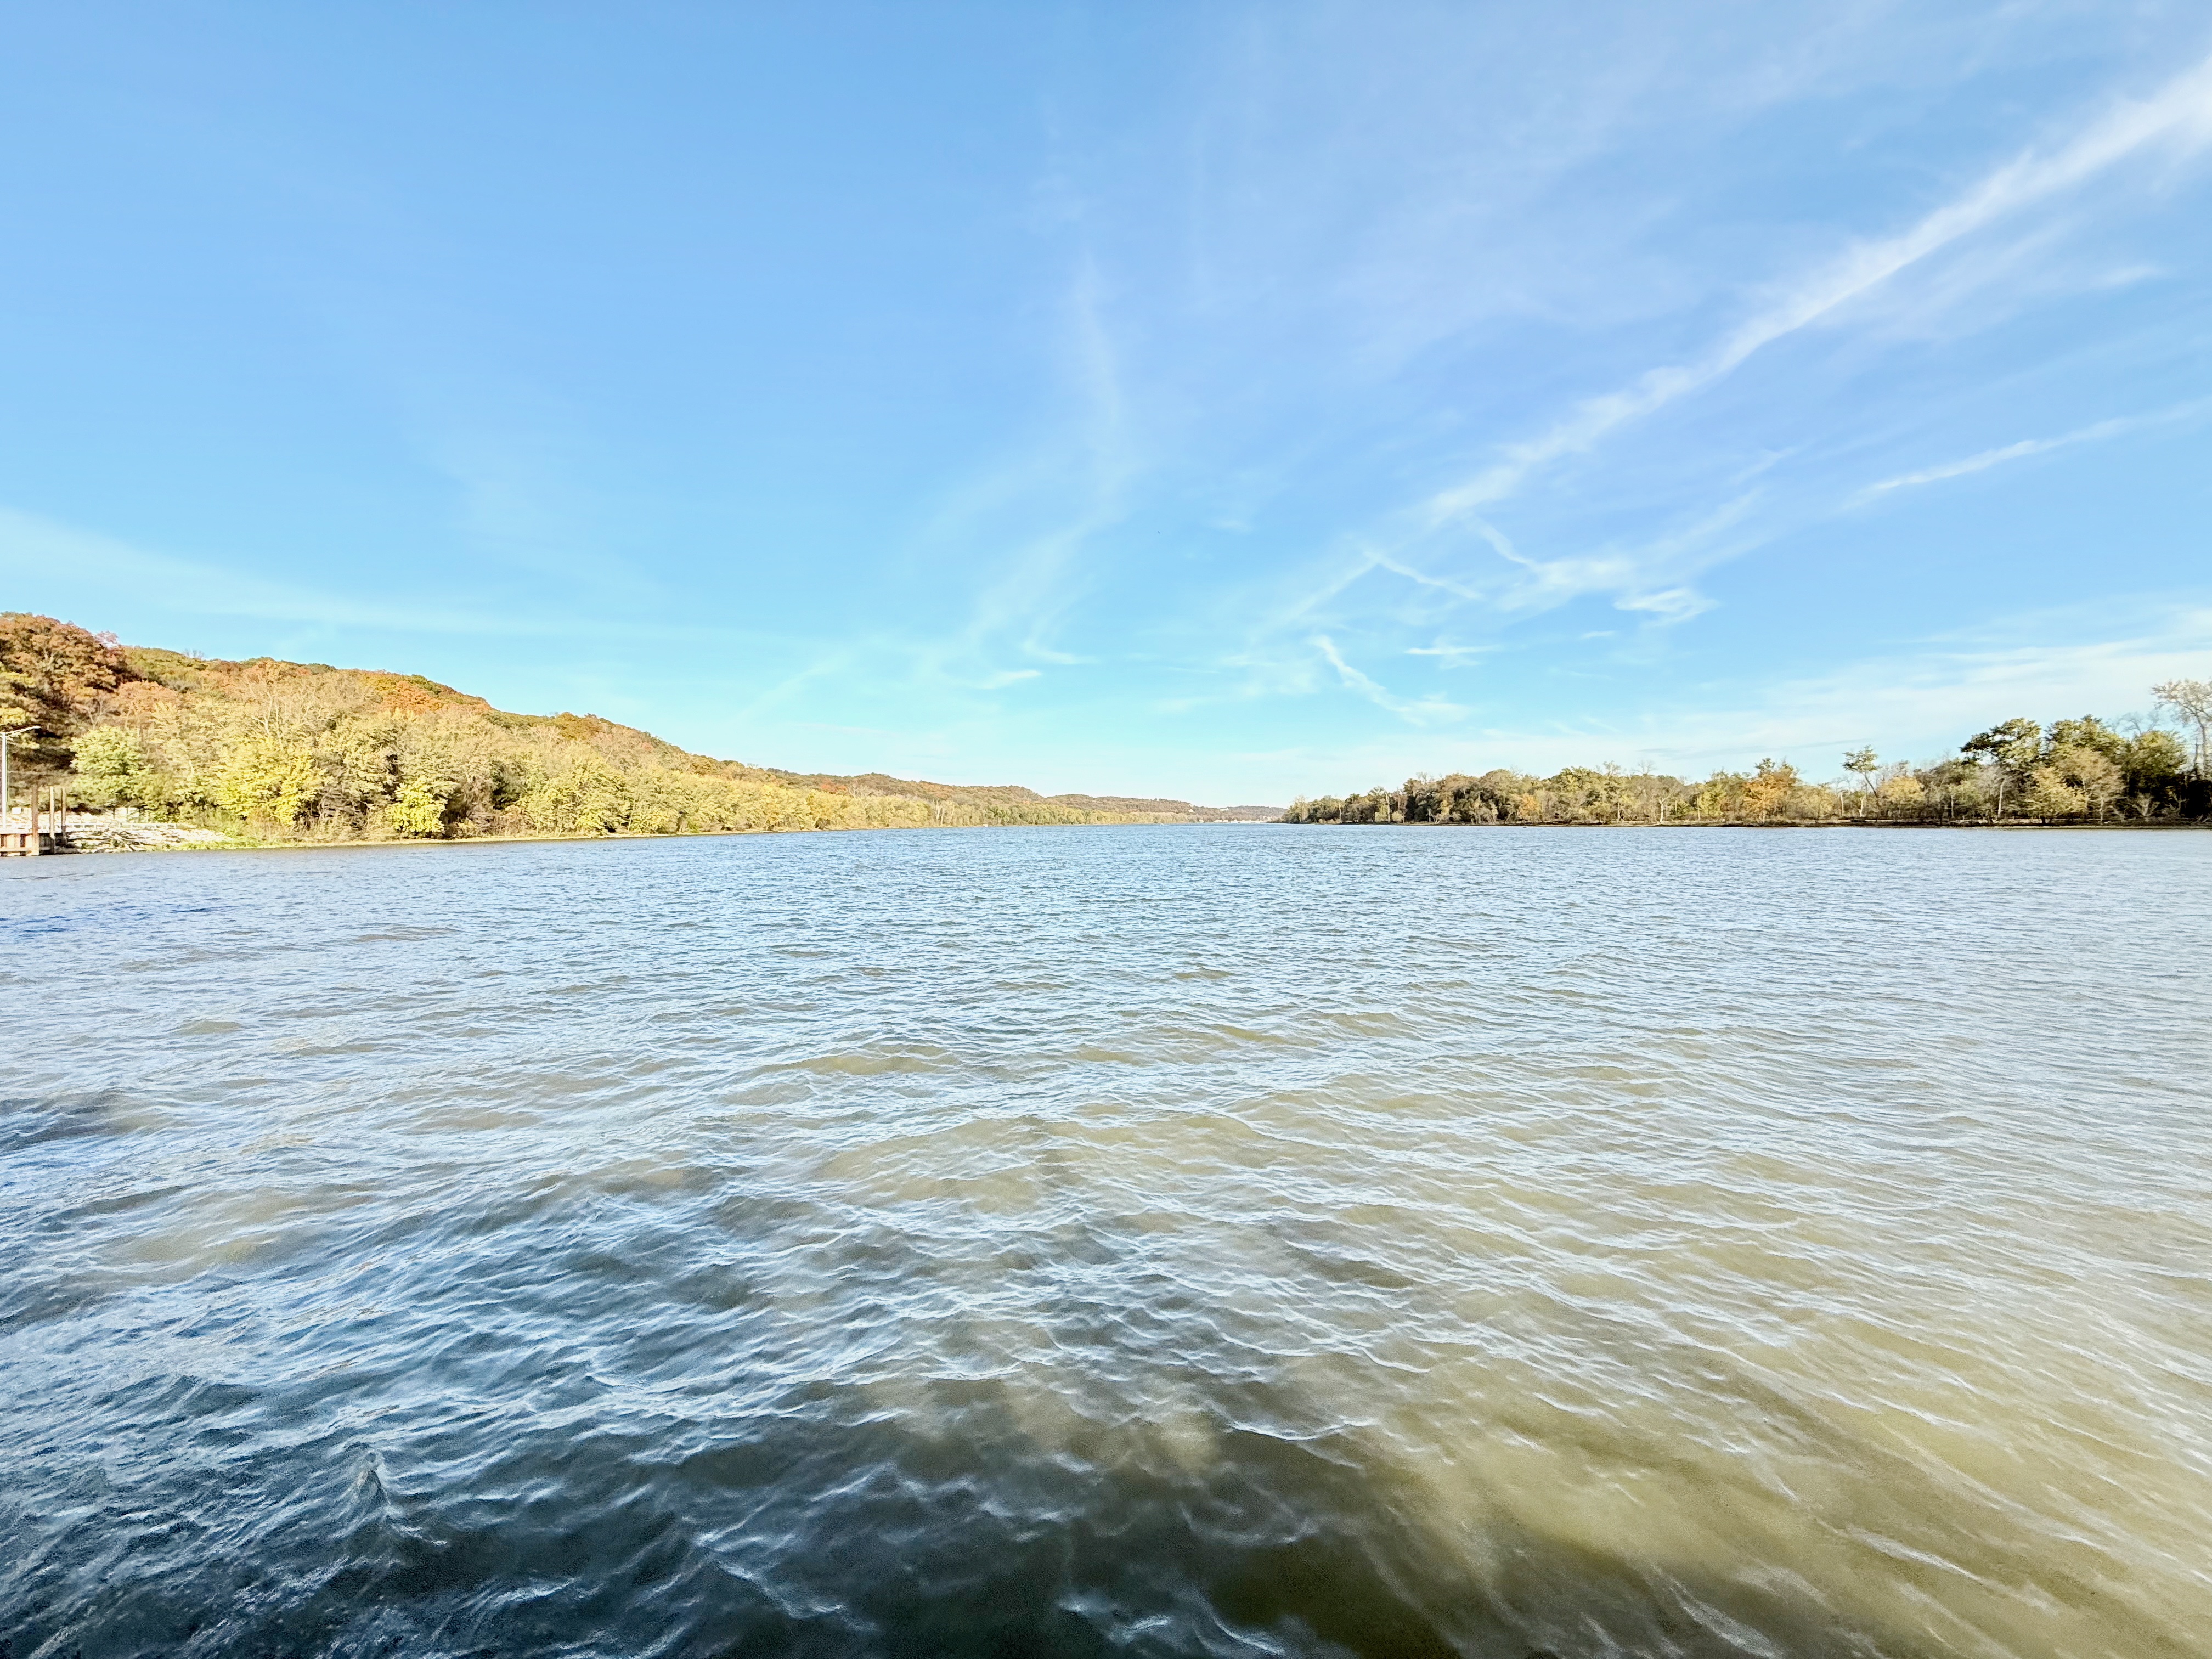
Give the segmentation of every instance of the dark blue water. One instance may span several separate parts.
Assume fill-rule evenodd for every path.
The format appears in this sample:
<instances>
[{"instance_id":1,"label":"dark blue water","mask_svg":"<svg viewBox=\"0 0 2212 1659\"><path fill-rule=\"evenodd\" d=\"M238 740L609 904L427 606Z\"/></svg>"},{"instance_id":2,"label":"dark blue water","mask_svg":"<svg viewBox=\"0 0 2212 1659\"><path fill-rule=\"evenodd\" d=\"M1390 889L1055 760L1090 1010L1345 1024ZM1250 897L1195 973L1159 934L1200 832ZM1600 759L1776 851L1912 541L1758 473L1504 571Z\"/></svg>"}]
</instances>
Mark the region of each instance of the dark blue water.
<instances>
[{"instance_id":1,"label":"dark blue water","mask_svg":"<svg viewBox=\"0 0 2212 1659\"><path fill-rule=\"evenodd\" d=\"M52 859L1 866L0 1632L8 1655L1424 1655L2187 1656L2212 1650L2211 835L1142 827Z\"/></svg>"}]
</instances>

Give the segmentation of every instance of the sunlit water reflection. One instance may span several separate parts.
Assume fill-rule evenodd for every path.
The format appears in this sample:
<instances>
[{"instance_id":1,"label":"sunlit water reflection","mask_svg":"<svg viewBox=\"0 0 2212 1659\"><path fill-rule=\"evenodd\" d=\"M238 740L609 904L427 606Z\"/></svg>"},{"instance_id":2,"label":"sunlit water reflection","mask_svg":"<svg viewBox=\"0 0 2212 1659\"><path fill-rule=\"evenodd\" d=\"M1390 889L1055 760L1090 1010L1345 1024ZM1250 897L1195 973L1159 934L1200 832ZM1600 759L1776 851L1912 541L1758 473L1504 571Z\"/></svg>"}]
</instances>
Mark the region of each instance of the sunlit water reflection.
<instances>
[{"instance_id":1,"label":"sunlit water reflection","mask_svg":"<svg viewBox=\"0 0 2212 1659\"><path fill-rule=\"evenodd\" d=\"M0 870L8 1066L0 1126L0 1632L11 1655L1099 1654L2185 1656L2212 1651L2211 835L1195 828L903 833L19 861Z\"/></svg>"}]
</instances>

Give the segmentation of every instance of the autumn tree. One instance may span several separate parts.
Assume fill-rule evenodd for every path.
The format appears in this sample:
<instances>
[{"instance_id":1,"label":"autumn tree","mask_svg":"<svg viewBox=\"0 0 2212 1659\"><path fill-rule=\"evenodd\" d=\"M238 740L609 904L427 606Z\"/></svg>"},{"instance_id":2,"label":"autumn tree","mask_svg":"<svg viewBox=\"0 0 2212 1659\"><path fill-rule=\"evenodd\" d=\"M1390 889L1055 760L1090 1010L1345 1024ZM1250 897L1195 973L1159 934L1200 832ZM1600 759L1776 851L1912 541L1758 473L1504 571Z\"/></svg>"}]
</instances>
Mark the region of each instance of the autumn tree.
<instances>
[{"instance_id":1,"label":"autumn tree","mask_svg":"<svg viewBox=\"0 0 2212 1659\"><path fill-rule=\"evenodd\" d=\"M29 729L13 746L15 756L29 762L33 771L59 770L69 764L71 741L99 712L106 698L134 675L112 635L99 635L70 623L33 613L0 612L0 729Z\"/></svg>"},{"instance_id":2,"label":"autumn tree","mask_svg":"<svg viewBox=\"0 0 2212 1659\"><path fill-rule=\"evenodd\" d=\"M1778 816L1800 783L1799 775L1790 763L1763 757L1758 763L1753 775L1741 782L1740 797L1744 817L1764 822Z\"/></svg>"},{"instance_id":3,"label":"autumn tree","mask_svg":"<svg viewBox=\"0 0 2212 1659\"><path fill-rule=\"evenodd\" d=\"M1907 763L1894 763L1881 769L1871 792L1885 816L1893 817L1911 817L1919 816L1926 797L1926 788Z\"/></svg>"},{"instance_id":4,"label":"autumn tree","mask_svg":"<svg viewBox=\"0 0 2212 1659\"><path fill-rule=\"evenodd\" d=\"M219 804L254 826L288 830L296 822L317 793L321 781L311 750L295 738L254 733L236 744L226 757L215 781L214 792Z\"/></svg>"},{"instance_id":5,"label":"autumn tree","mask_svg":"<svg viewBox=\"0 0 2212 1659\"><path fill-rule=\"evenodd\" d=\"M2124 774L2117 760L2100 750L2081 745L2063 745L2054 755L2067 781L2081 792L2090 811L2100 823L2123 791Z\"/></svg>"}]
</instances>

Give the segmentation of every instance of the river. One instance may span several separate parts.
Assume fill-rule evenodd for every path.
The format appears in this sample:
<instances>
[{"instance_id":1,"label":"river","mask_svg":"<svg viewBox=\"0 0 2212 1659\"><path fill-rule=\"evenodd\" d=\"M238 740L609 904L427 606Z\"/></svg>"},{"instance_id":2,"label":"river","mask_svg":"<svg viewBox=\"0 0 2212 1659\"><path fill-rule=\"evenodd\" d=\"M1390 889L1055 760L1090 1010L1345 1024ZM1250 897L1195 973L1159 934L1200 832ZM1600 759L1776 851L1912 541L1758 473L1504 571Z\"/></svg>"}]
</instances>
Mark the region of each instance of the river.
<instances>
[{"instance_id":1,"label":"river","mask_svg":"<svg viewBox=\"0 0 2212 1659\"><path fill-rule=\"evenodd\" d=\"M1143 826L56 858L1 866L0 1649L11 1657L131 1655L1629 1655L2179 1659L2212 1648L2212 834Z\"/></svg>"}]
</instances>

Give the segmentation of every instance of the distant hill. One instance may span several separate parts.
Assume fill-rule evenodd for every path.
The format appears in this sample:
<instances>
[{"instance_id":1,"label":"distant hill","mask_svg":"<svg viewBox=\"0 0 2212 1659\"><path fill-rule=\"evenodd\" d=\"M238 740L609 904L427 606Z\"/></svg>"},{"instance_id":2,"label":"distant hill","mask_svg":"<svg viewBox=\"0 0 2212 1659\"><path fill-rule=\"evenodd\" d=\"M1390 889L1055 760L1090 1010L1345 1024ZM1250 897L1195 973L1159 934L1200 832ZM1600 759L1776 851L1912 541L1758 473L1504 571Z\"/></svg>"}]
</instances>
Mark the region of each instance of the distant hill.
<instances>
[{"instance_id":1,"label":"distant hill","mask_svg":"<svg viewBox=\"0 0 2212 1659\"><path fill-rule=\"evenodd\" d=\"M1125 798L1066 793L1046 796L1018 785L961 786L896 778L880 773L850 775L803 774L778 770L773 774L794 787L844 792L857 796L908 796L930 799L1007 805L1042 803L1123 821L1267 822L1281 817L1284 807L1243 805L1212 808L1169 798Z\"/></svg>"},{"instance_id":2,"label":"distant hill","mask_svg":"<svg viewBox=\"0 0 2212 1659\"><path fill-rule=\"evenodd\" d=\"M19 791L60 782L83 808L120 807L263 842L712 832L734 830L1274 819L1279 808L1210 808L1176 799L1040 794L1022 786L959 786L870 774L851 776L799 773L690 753L650 733L588 714L520 714L425 677L263 658L233 662L120 643L51 617L0 613L0 720L29 732L14 750Z\"/></svg>"}]
</instances>

